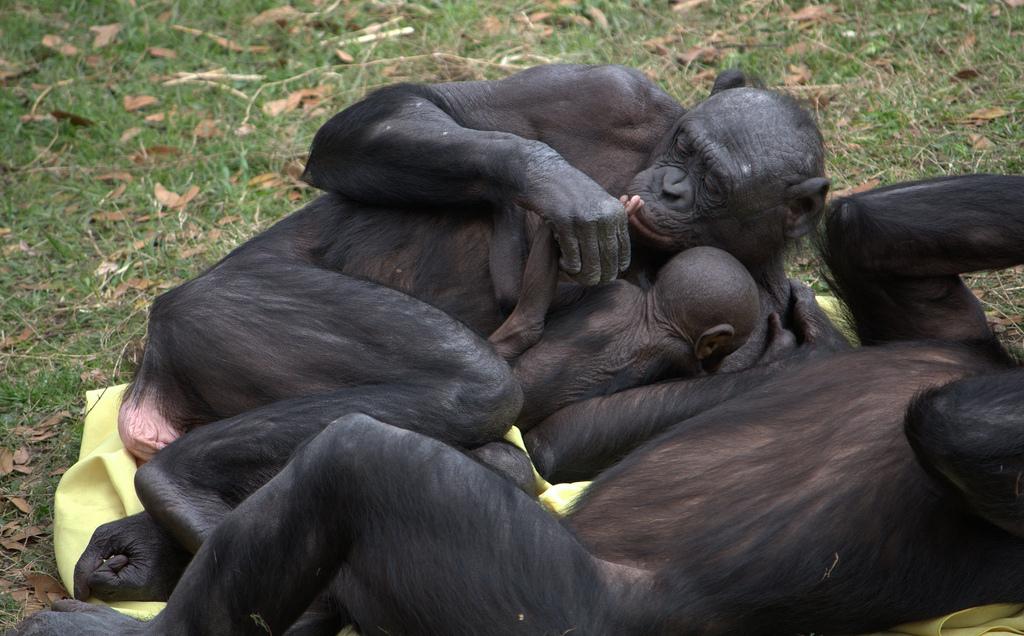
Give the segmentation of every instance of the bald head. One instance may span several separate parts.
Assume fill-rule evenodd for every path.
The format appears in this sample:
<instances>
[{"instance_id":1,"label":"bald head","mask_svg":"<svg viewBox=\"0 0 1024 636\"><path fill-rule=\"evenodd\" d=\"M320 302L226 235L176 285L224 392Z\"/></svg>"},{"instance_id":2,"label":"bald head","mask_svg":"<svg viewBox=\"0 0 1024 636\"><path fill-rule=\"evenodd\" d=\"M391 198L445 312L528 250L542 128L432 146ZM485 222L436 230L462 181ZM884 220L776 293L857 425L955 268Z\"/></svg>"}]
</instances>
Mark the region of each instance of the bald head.
<instances>
[{"instance_id":1,"label":"bald head","mask_svg":"<svg viewBox=\"0 0 1024 636\"><path fill-rule=\"evenodd\" d=\"M758 288L747 270L738 260L722 250L710 247L697 247L685 251L673 258L659 273L653 289L654 303L661 315L682 335L693 344L694 352L700 360L712 359L717 362L743 344L755 328L760 311Z\"/></svg>"}]
</instances>

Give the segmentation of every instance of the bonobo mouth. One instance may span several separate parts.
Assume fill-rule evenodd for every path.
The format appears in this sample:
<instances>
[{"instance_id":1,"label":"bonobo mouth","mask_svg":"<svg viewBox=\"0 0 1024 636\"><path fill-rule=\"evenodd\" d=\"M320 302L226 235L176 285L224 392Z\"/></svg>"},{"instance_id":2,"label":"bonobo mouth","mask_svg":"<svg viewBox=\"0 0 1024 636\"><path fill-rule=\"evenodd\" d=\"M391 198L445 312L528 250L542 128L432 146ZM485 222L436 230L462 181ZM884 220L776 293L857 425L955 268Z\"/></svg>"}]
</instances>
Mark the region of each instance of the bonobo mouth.
<instances>
[{"instance_id":1,"label":"bonobo mouth","mask_svg":"<svg viewBox=\"0 0 1024 636\"><path fill-rule=\"evenodd\" d=\"M666 251L670 251L677 246L674 237L663 234L656 230L647 215L646 209L649 204L645 200L645 204L635 213L628 218L628 223L635 237L641 239L642 242L652 247Z\"/></svg>"}]
</instances>

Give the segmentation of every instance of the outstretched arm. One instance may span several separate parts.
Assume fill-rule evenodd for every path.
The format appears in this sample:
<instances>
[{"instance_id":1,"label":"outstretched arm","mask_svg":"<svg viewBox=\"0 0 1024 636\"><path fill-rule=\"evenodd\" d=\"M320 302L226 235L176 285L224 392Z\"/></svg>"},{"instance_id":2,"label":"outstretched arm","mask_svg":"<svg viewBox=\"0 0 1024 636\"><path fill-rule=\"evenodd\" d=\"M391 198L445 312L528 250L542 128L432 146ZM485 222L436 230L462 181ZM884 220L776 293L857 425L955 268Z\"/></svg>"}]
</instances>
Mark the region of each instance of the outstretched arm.
<instances>
[{"instance_id":1,"label":"outstretched arm","mask_svg":"<svg viewBox=\"0 0 1024 636\"><path fill-rule=\"evenodd\" d=\"M562 253L561 268L581 283L608 282L629 263L629 244L625 211L614 195L623 194L631 178L644 167L665 141L682 110L677 103L638 72L620 67L553 67L530 69L500 81L452 83L433 86L397 85L377 92L332 118L315 136L304 177L315 186L372 204L430 206L451 206L487 202L510 202L537 213L554 231Z\"/></svg>"}]
</instances>

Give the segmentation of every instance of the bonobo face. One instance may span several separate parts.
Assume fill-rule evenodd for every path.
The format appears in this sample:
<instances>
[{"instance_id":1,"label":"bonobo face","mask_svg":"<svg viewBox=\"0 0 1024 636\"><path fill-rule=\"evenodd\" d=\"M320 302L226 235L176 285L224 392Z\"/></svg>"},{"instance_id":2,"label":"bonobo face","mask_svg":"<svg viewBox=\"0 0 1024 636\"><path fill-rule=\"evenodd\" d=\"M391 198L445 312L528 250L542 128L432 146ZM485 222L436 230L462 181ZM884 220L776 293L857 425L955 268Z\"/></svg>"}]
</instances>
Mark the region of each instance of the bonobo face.
<instances>
[{"instance_id":1,"label":"bonobo face","mask_svg":"<svg viewBox=\"0 0 1024 636\"><path fill-rule=\"evenodd\" d=\"M824 155L821 138L812 121L785 97L761 89L737 88L719 91L684 115L677 125L672 146L649 168L635 177L630 192L644 199L644 208L630 219L631 239L669 253L701 245L714 246L729 252L749 268L778 252L787 238L797 238L810 230L824 206L828 183L823 177Z\"/></svg>"}]
</instances>

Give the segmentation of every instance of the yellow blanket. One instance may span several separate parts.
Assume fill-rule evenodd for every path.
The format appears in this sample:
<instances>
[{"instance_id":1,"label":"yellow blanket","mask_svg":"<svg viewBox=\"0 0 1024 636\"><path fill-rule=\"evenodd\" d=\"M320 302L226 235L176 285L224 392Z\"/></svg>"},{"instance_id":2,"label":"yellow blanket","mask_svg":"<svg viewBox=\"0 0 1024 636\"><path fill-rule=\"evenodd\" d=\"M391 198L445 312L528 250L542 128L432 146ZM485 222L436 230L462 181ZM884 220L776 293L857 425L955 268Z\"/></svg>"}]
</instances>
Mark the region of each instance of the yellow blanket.
<instances>
[{"instance_id":1,"label":"yellow blanket","mask_svg":"<svg viewBox=\"0 0 1024 636\"><path fill-rule=\"evenodd\" d=\"M54 542L57 564L66 589L73 589L73 572L75 564L87 545L95 528L102 524L143 510L133 488L135 461L124 448L116 432L117 410L123 386L88 392L86 414L79 461L62 477L55 496ZM994 605L967 609L944 617L902 625L885 634L909 634L913 636L974 636L989 633L1024 634L1024 604ZM538 477L538 490L545 505L553 511L561 510L586 484L560 484L552 487ZM151 618L164 606L161 602L117 602L111 606L138 618ZM355 634L347 629L343 634Z\"/></svg>"}]
</instances>

